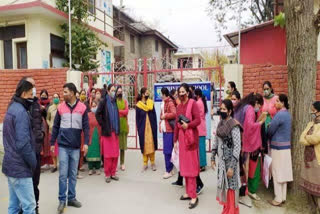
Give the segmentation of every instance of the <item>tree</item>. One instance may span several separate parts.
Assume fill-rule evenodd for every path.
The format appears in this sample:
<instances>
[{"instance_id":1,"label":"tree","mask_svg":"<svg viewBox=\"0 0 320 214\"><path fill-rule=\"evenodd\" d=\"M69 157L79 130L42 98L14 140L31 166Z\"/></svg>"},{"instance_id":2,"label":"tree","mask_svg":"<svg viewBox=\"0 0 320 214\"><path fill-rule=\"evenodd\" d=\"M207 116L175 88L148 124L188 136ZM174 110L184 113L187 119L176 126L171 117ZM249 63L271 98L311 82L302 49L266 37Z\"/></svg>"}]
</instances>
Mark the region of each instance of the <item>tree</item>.
<instances>
[{"instance_id":1,"label":"tree","mask_svg":"<svg viewBox=\"0 0 320 214\"><path fill-rule=\"evenodd\" d=\"M227 25L234 21L238 20L239 14L238 15L239 7L239 1L242 1L242 11L241 9L242 15L241 17L242 21L242 27L246 27L250 25L256 24L268 21L273 19L274 14L273 13L273 0L210 0L209 3L208 14L213 18L215 28L219 34L221 39L222 30L227 30Z\"/></svg>"},{"instance_id":2,"label":"tree","mask_svg":"<svg viewBox=\"0 0 320 214\"><path fill-rule=\"evenodd\" d=\"M72 12L71 17L73 22L71 28L72 44L72 68L82 71L87 71L95 69L99 67L99 63L95 60L98 50L102 47L107 45L100 40L97 36L88 26L88 22L91 17L89 16L87 3L83 0L71 0L71 10ZM62 36L65 40L65 57L69 60L69 25L65 23L60 26L62 31ZM68 14L68 0L57 0L56 3L58 9ZM74 65L80 65L79 69ZM67 62L65 66L70 66Z\"/></svg>"},{"instance_id":3,"label":"tree","mask_svg":"<svg viewBox=\"0 0 320 214\"><path fill-rule=\"evenodd\" d=\"M317 61L317 40L319 33L319 20L318 15L319 5L319 1L313 0L284 0L286 28L287 48L288 70L288 79L289 99L291 106L292 118L294 118L292 122L292 143L294 183L292 189L294 194L301 196L304 192L299 188L300 168L303 161L303 148L299 143L299 139L300 135L310 120L310 107L315 96Z\"/></svg>"},{"instance_id":4,"label":"tree","mask_svg":"<svg viewBox=\"0 0 320 214\"><path fill-rule=\"evenodd\" d=\"M204 66L205 68L212 67L216 67L221 66L221 71L222 85L224 85L224 74L223 65L228 63L228 61L229 61L227 56L223 54L218 51L204 51L200 53L203 55L204 59ZM212 71L215 73L213 73L211 81L212 81L217 85L221 84L220 83L220 75L218 71Z\"/></svg>"}]
</instances>

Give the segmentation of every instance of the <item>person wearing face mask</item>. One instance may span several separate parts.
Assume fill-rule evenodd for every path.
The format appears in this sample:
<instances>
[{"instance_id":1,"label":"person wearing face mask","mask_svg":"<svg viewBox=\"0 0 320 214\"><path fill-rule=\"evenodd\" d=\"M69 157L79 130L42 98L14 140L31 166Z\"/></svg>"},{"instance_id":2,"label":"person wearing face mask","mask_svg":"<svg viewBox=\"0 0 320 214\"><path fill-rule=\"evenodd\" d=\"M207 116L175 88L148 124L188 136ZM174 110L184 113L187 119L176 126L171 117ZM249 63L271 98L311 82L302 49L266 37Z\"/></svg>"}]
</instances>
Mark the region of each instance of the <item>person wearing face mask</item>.
<instances>
[{"instance_id":1,"label":"person wearing face mask","mask_svg":"<svg viewBox=\"0 0 320 214\"><path fill-rule=\"evenodd\" d=\"M287 95L281 94L277 98L275 106L278 111L271 122L268 128L268 137L271 141L270 145L271 151L272 164L271 165L275 196L274 200L268 201L271 205L276 206L280 206L286 201L287 189L287 183L293 181L292 165L291 152L291 116L288 111L289 107Z\"/></svg>"},{"instance_id":2,"label":"person wearing face mask","mask_svg":"<svg viewBox=\"0 0 320 214\"><path fill-rule=\"evenodd\" d=\"M237 91L233 91L235 92L232 92L231 96L231 100L233 104L234 109L237 105L238 105L241 100L241 96L239 92Z\"/></svg>"},{"instance_id":3,"label":"person wearing face mask","mask_svg":"<svg viewBox=\"0 0 320 214\"><path fill-rule=\"evenodd\" d=\"M100 89L96 89L96 93L94 101L95 100L97 103L98 105L101 100L102 98L101 90Z\"/></svg>"},{"instance_id":4,"label":"person wearing face mask","mask_svg":"<svg viewBox=\"0 0 320 214\"><path fill-rule=\"evenodd\" d=\"M172 89L170 92L170 95L174 98L175 104L175 106L179 105L181 103L179 99L178 93L176 89Z\"/></svg>"},{"instance_id":5,"label":"person wearing face mask","mask_svg":"<svg viewBox=\"0 0 320 214\"><path fill-rule=\"evenodd\" d=\"M83 205L76 199L76 188L78 167L80 155L80 150L81 144L80 140L82 132L84 133L84 155L86 155L88 150L89 136L89 132L90 130L87 109L85 105L77 100L75 95L77 91L76 86L72 83L67 83L63 86L64 94L64 102L59 105L55 118L50 142L51 144L51 152L54 152L55 148L54 144L58 138L59 152L59 201L58 212L59 214L63 213L65 208L67 199L68 199L67 205L74 207L79 208Z\"/></svg>"},{"instance_id":6,"label":"person wearing face mask","mask_svg":"<svg viewBox=\"0 0 320 214\"><path fill-rule=\"evenodd\" d=\"M96 98L96 89L95 88L91 88L90 92L90 96L88 100L87 101L87 107L88 105L91 109L92 103Z\"/></svg>"},{"instance_id":7,"label":"person wearing face mask","mask_svg":"<svg viewBox=\"0 0 320 214\"><path fill-rule=\"evenodd\" d=\"M200 111L201 122L199 126L196 128L198 128L199 136L199 148L200 166L200 170L201 172L205 171L207 165L206 146L206 138L207 134L206 123L206 114L208 113L208 109L207 105L206 98L207 97L203 96L201 89L197 88L196 90L195 88L195 94L199 111Z\"/></svg>"},{"instance_id":8,"label":"person wearing face mask","mask_svg":"<svg viewBox=\"0 0 320 214\"><path fill-rule=\"evenodd\" d=\"M166 173L163 175L163 179L167 179L173 176L174 174L173 167L174 167L172 162L171 161L172 154L173 148L173 135L176 117L176 108L174 102L174 98L170 96L169 91L167 88L163 87L161 90L162 99L163 101L161 105L161 109L160 120L159 129L160 133L163 133L163 151L165 162Z\"/></svg>"},{"instance_id":9,"label":"person wearing face mask","mask_svg":"<svg viewBox=\"0 0 320 214\"><path fill-rule=\"evenodd\" d=\"M317 101L312 104L311 109L312 121L308 123L307 127L302 133L300 139L300 143L305 147L304 154L304 160L301 167L301 173L300 186L311 196L319 211L320 211L320 151L320 101Z\"/></svg>"},{"instance_id":10,"label":"person wearing face mask","mask_svg":"<svg viewBox=\"0 0 320 214\"><path fill-rule=\"evenodd\" d=\"M228 82L226 94L227 94L227 97L224 99L228 99L231 100L232 94L234 91L238 91L236 87L236 85L233 81L229 81L231 82Z\"/></svg>"},{"instance_id":11,"label":"person wearing face mask","mask_svg":"<svg viewBox=\"0 0 320 214\"><path fill-rule=\"evenodd\" d=\"M54 121L58 108L58 106L60 102L60 95L57 93L56 92L53 96L53 103L48 109L47 116L46 120L49 127L49 139L51 139L52 131L54 123ZM51 169L51 173L55 173L57 170L58 146L57 140L54 145L55 146L55 150L51 154L52 159L53 163L53 168Z\"/></svg>"},{"instance_id":12,"label":"person wearing face mask","mask_svg":"<svg viewBox=\"0 0 320 214\"><path fill-rule=\"evenodd\" d=\"M157 133L157 122L156 113L153 101L149 98L150 94L149 90L143 86L140 91L137 101L136 110L136 123L138 131L141 152L143 155L143 166L142 173L148 169L148 159L151 163L151 169L156 172L155 157L155 152L158 148Z\"/></svg>"},{"instance_id":13,"label":"person wearing face mask","mask_svg":"<svg viewBox=\"0 0 320 214\"><path fill-rule=\"evenodd\" d=\"M49 98L49 95L46 89L42 89L44 90L41 90L40 95L40 102L39 100L41 107L41 112L43 113L41 113L44 118L46 118L47 110L50 105L50 101L51 102Z\"/></svg>"},{"instance_id":14,"label":"person wearing face mask","mask_svg":"<svg viewBox=\"0 0 320 214\"><path fill-rule=\"evenodd\" d=\"M116 88L113 84L109 84L107 90L107 94L100 102L95 115L98 122L101 128L101 151L104 158L104 163L105 179L106 183L110 183L112 179L118 182L119 178L116 174L119 154L119 142L120 124L119 113L116 101L115 92Z\"/></svg>"},{"instance_id":15,"label":"person wearing face mask","mask_svg":"<svg viewBox=\"0 0 320 214\"><path fill-rule=\"evenodd\" d=\"M89 144L88 153L86 157L87 161L88 161L89 175L95 174L99 175L101 174L100 170L101 164L100 140L101 134L101 129L95 117L95 112L96 114L98 104L96 101L92 101L92 105L91 110L88 114L90 130L90 137Z\"/></svg>"},{"instance_id":16,"label":"person wearing face mask","mask_svg":"<svg viewBox=\"0 0 320 214\"><path fill-rule=\"evenodd\" d=\"M233 105L231 100L227 100L222 101L219 114L221 118L216 131L216 136L213 145L211 163L213 170L215 170L216 164L216 156L218 156L218 184L217 199L219 203L223 205L223 214L240 214L238 202L239 189L241 185L240 179L240 175L239 158L241 150L241 136L242 128L239 122L233 119Z\"/></svg>"},{"instance_id":17,"label":"person wearing face mask","mask_svg":"<svg viewBox=\"0 0 320 214\"><path fill-rule=\"evenodd\" d=\"M125 158L125 150L127 150L127 139L129 131L128 118L129 109L128 106L128 102L123 97L123 91L121 86L118 86L116 92L117 101L116 99L118 110L119 110L120 124L119 142L120 152L120 169L123 171L125 171L125 164L124 166Z\"/></svg>"},{"instance_id":18,"label":"person wearing face mask","mask_svg":"<svg viewBox=\"0 0 320 214\"><path fill-rule=\"evenodd\" d=\"M38 164L36 156L35 145L35 137L32 130L31 115L29 114L29 110L33 102L34 96L33 91L34 85L24 78L18 83L14 96L8 107L8 109L3 122L3 137L4 155L2 167L2 171L7 177L9 193L9 199L8 214L16 214L22 211L23 213L32 214L36 212L36 203L33 184L33 177Z\"/></svg>"},{"instance_id":19,"label":"person wearing face mask","mask_svg":"<svg viewBox=\"0 0 320 214\"><path fill-rule=\"evenodd\" d=\"M239 203L246 205L244 206L252 207L252 202L245 194L247 188L249 189L248 193L250 197L256 200L261 200L256 194L257 189L259 185L260 177L261 161L260 150L262 145L261 136L261 127L264 123L266 119L266 113L260 113L260 109L263 104L263 97L259 94L251 93L242 99L236 107L237 114L235 118L241 125L243 127L242 142L243 143L242 147L241 156L243 164L242 167L243 167L245 176L242 177L242 186L240 190L240 196Z\"/></svg>"},{"instance_id":20,"label":"person wearing face mask","mask_svg":"<svg viewBox=\"0 0 320 214\"><path fill-rule=\"evenodd\" d=\"M181 103L177 108L177 116L175 129L174 134L174 149L179 150L179 154L180 174L185 178L186 184L186 193L180 197L180 200L190 200L189 209L193 209L198 205L199 201L197 194L197 175L198 177L200 172L199 155L199 135L197 127L199 126L201 122L200 115L196 101L190 98L189 99L190 93L189 85L185 83L182 83L179 88L178 91ZM179 147L177 143L177 142L179 142Z\"/></svg>"}]
</instances>

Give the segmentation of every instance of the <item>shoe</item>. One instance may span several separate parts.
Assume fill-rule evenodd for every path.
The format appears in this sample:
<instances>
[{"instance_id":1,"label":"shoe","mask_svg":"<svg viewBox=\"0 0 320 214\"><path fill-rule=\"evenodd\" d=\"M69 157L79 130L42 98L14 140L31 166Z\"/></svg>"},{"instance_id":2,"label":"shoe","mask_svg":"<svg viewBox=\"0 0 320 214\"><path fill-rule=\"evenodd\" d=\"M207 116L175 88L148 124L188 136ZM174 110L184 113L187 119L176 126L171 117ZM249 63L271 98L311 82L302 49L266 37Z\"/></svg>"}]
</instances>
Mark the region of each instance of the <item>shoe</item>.
<instances>
[{"instance_id":1,"label":"shoe","mask_svg":"<svg viewBox=\"0 0 320 214\"><path fill-rule=\"evenodd\" d=\"M171 175L173 174L166 172L163 177L163 179L167 179L173 176Z\"/></svg>"},{"instance_id":2,"label":"shoe","mask_svg":"<svg viewBox=\"0 0 320 214\"><path fill-rule=\"evenodd\" d=\"M119 177L117 176L111 176L111 179L117 181L119 181Z\"/></svg>"},{"instance_id":3,"label":"shoe","mask_svg":"<svg viewBox=\"0 0 320 214\"><path fill-rule=\"evenodd\" d=\"M249 192L248 194L251 199L258 201L262 200L261 199L256 193L253 194Z\"/></svg>"},{"instance_id":4,"label":"shoe","mask_svg":"<svg viewBox=\"0 0 320 214\"><path fill-rule=\"evenodd\" d=\"M111 181L111 177L106 177L105 179L106 183L110 183Z\"/></svg>"},{"instance_id":5,"label":"shoe","mask_svg":"<svg viewBox=\"0 0 320 214\"><path fill-rule=\"evenodd\" d=\"M200 167L200 172L202 172L206 171L206 167Z\"/></svg>"},{"instance_id":6,"label":"shoe","mask_svg":"<svg viewBox=\"0 0 320 214\"><path fill-rule=\"evenodd\" d=\"M173 182L172 185L175 186L183 187L183 183L181 183L177 181L175 182Z\"/></svg>"},{"instance_id":7,"label":"shoe","mask_svg":"<svg viewBox=\"0 0 320 214\"><path fill-rule=\"evenodd\" d=\"M273 200L268 200L268 203L273 206L278 207L282 207L282 202L280 202L280 203Z\"/></svg>"},{"instance_id":8,"label":"shoe","mask_svg":"<svg viewBox=\"0 0 320 214\"><path fill-rule=\"evenodd\" d=\"M55 173L57 171L57 167L56 167L52 169L51 168L51 173Z\"/></svg>"},{"instance_id":9,"label":"shoe","mask_svg":"<svg viewBox=\"0 0 320 214\"><path fill-rule=\"evenodd\" d=\"M79 170L79 171L84 172L85 170L84 166L82 166Z\"/></svg>"},{"instance_id":10,"label":"shoe","mask_svg":"<svg viewBox=\"0 0 320 214\"><path fill-rule=\"evenodd\" d=\"M203 186L198 186L196 190L197 195L200 195L204 188L204 184Z\"/></svg>"},{"instance_id":11,"label":"shoe","mask_svg":"<svg viewBox=\"0 0 320 214\"><path fill-rule=\"evenodd\" d=\"M189 197L185 197L183 194L180 198L180 200L184 201L187 200L191 200L191 198Z\"/></svg>"},{"instance_id":12,"label":"shoe","mask_svg":"<svg viewBox=\"0 0 320 214\"><path fill-rule=\"evenodd\" d=\"M156 170L156 166L157 165L153 164L151 166L152 171L156 171L157 169Z\"/></svg>"},{"instance_id":13,"label":"shoe","mask_svg":"<svg viewBox=\"0 0 320 214\"><path fill-rule=\"evenodd\" d=\"M79 174L77 175L77 179L83 179L85 177Z\"/></svg>"},{"instance_id":14,"label":"shoe","mask_svg":"<svg viewBox=\"0 0 320 214\"><path fill-rule=\"evenodd\" d=\"M120 168L122 171L125 171L125 165L121 165Z\"/></svg>"},{"instance_id":15,"label":"shoe","mask_svg":"<svg viewBox=\"0 0 320 214\"><path fill-rule=\"evenodd\" d=\"M198 203L199 203L199 199L197 198L195 203L191 203L190 201L189 205L189 209L195 209L193 208L197 207Z\"/></svg>"},{"instance_id":16,"label":"shoe","mask_svg":"<svg viewBox=\"0 0 320 214\"><path fill-rule=\"evenodd\" d=\"M82 204L78 201L75 199L71 201L68 201L67 205L68 203L68 206L76 207L77 208L81 208L82 206Z\"/></svg>"},{"instance_id":17,"label":"shoe","mask_svg":"<svg viewBox=\"0 0 320 214\"><path fill-rule=\"evenodd\" d=\"M143 172L147 171L148 167L149 166L143 166L142 171Z\"/></svg>"},{"instance_id":18,"label":"shoe","mask_svg":"<svg viewBox=\"0 0 320 214\"><path fill-rule=\"evenodd\" d=\"M101 173L101 170L97 170L96 173L98 175L102 174Z\"/></svg>"},{"instance_id":19,"label":"shoe","mask_svg":"<svg viewBox=\"0 0 320 214\"><path fill-rule=\"evenodd\" d=\"M93 174L93 170L89 170L89 173L87 174L92 175Z\"/></svg>"},{"instance_id":20,"label":"shoe","mask_svg":"<svg viewBox=\"0 0 320 214\"><path fill-rule=\"evenodd\" d=\"M65 205L66 207L65 202L60 202L57 210L58 212L58 214L62 214L64 211Z\"/></svg>"},{"instance_id":21,"label":"shoe","mask_svg":"<svg viewBox=\"0 0 320 214\"><path fill-rule=\"evenodd\" d=\"M246 195L246 196L239 197L239 203L250 208L252 208L252 202L249 196Z\"/></svg>"}]
</instances>

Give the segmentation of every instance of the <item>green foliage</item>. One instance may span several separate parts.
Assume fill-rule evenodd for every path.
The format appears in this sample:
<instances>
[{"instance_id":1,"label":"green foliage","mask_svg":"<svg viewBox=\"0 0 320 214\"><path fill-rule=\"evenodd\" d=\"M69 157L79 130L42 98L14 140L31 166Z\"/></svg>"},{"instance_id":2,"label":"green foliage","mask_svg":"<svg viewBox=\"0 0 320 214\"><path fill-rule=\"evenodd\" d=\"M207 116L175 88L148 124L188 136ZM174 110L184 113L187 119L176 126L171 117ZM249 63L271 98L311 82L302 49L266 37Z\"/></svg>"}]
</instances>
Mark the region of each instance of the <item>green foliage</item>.
<instances>
[{"instance_id":1,"label":"green foliage","mask_svg":"<svg viewBox=\"0 0 320 214\"><path fill-rule=\"evenodd\" d=\"M71 14L72 19L76 19L78 23L81 23L81 21L87 22L86 21L89 16L88 9L88 5L87 5L85 0L70 0L72 15ZM68 14L68 0L57 0L56 3L58 9Z\"/></svg>"},{"instance_id":2,"label":"green foliage","mask_svg":"<svg viewBox=\"0 0 320 214\"><path fill-rule=\"evenodd\" d=\"M222 39L221 34L231 25L229 24L238 25L239 11L239 2L241 2L241 27L243 28L260 23L262 23L273 19L273 0L209 0L209 5L207 10L208 14L212 19L215 28L219 35L220 39Z\"/></svg>"},{"instance_id":3,"label":"green foliage","mask_svg":"<svg viewBox=\"0 0 320 214\"><path fill-rule=\"evenodd\" d=\"M277 26L281 26L279 27L284 28L285 26L285 14L281 12L279 15L275 16L274 20L274 24L275 28Z\"/></svg>"},{"instance_id":4,"label":"green foliage","mask_svg":"<svg viewBox=\"0 0 320 214\"><path fill-rule=\"evenodd\" d=\"M99 67L99 63L95 59L98 52L102 47L107 45L101 41L93 31L89 28L87 24L89 18L88 7L84 0L71 0L72 22L71 28L72 44L72 68L76 69L84 72L95 69ZM66 47L65 48L65 57L69 60L69 25L65 23L60 26L62 31L62 36L65 40ZM68 14L68 0L57 0L56 3L58 9ZM80 68L76 68L75 64L76 65L80 65ZM69 62L64 65L69 67Z\"/></svg>"}]
</instances>

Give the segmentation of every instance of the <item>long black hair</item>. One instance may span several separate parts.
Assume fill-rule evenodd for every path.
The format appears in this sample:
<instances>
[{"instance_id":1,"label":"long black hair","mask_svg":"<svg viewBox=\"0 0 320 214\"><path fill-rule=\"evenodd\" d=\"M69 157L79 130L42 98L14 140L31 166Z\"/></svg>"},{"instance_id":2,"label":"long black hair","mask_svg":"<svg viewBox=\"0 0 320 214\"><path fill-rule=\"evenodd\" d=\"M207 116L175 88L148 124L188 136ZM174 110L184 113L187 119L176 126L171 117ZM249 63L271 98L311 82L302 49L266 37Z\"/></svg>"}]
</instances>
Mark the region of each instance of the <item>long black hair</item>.
<instances>
[{"instance_id":1,"label":"long black hair","mask_svg":"<svg viewBox=\"0 0 320 214\"><path fill-rule=\"evenodd\" d=\"M264 86L267 85L268 85L271 90L271 93L274 94L274 89L273 91L272 85L270 81L266 81L262 84L264 85L262 86L264 90Z\"/></svg>"},{"instance_id":2,"label":"long black hair","mask_svg":"<svg viewBox=\"0 0 320 214\"><path fill-rule=\"evenodd\" d=\"M140 93L137 98L137 102L141 101L142 99L142 95L145 94L148 89L146 87L142 87L140 90Z\"/></svg>"},{"instance_id":3,"label":"long black hair","mask_svg":"<svg viewBox=\"0 0 320 214\"><path fill-rule=\"evenodd\" d=\"M190 92L190 87L187 83L183 83L179 86L178 90L178 94L180 89L180 88L184 88L185 89L188 94L189 92L189 94L188 98L192 98L192 94Z\"/></svg>"},{"instance_id":4,"label":"long black hair","mask_svg":"<svg viewBox=\"0 0 320 214\"><path fill-rule=\"evenodd\" d=\"M161 93L167 97L169 97L174 101L175 100L173 96L172 96L169 91L166 87L162 87L164 88L161 88Z\"/></svg>"},{"instance_id":5,"label":"long black hair","mask_svg":"<svg viewBox=\"0 0 320 214\"><path fill-rule=\"evenodd\" d=\"M234 89L234 91L238 91L236 87L236 86L235 82L231 81L230 81L227 83L231 86L230 87Z\"/></svg>"},{"instance_id":6,"label":"long black hair","mask_svg":"<svg viewBox=\"0 0 320 214\"><path fill-rule=\"evenodd\" d=\"M206 98L203 94L201 89L198 88L194 90L196 91L194 92L196 96L199 96L202 100L204 106L205 114L209 113L208 112L208 108L207 105Z\"/></svg>"},{"instance_id":7,"label":"long black hair","mask_svg":"<svg viewBox=\"0 0 320 214\"><path fill-rule=\"evenodd\" d=\"M264 103L264 101L262 95L257 93L256 94L254 93L250 93L250 94L243 98L235 108L235 112L236 111L241 108L245 106L246 105L251 105L253 108L257 102L258 104L263 105Z\"/></svg>"},{"instance_id":8,"label":"long black hair","mask_svg":"<svg viewBox=\"0 0 320 214\"><path fill-rule=\"evenodd\" d=\"M109 92L114 85L115 84L109 84L107 88L108 92Z\"/></svg>"},{"instance_id":9,"label":"long black hair","mask_svg":"<svg viewBox=\"0 0 320 214\"><path fill-rule=\"evenodd\" d=\"M232 101L228 99L226 99L222 101L222 104L224 104L228 111L231 111L231 115L229 116L233 117L234 115L234 109Z\"/></svg>"},{"instance_id":10,"label":"long black hair","mask_svg":"<svg viewBox=\"0 0 320 214\"><path fill-rule=\"evenodd\" d=\"M319 112L320 112L320 101L316 101L312 104L315 109Z\"/></svg>"},{"instance_id":11,"label":"long black hair","mask_svg":"<svg viewBox=\"0 0 320 214\"><path fill-rule=\"evenodd\" d=\"M279 98L280 102L283 102L286 109L288 110L290 107L288 102L288 98L287 95L283 94L279 94Z\"/></svg>"}]
</instances>

